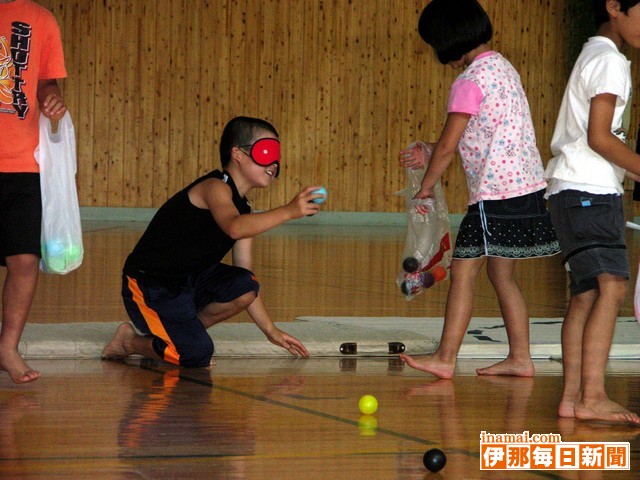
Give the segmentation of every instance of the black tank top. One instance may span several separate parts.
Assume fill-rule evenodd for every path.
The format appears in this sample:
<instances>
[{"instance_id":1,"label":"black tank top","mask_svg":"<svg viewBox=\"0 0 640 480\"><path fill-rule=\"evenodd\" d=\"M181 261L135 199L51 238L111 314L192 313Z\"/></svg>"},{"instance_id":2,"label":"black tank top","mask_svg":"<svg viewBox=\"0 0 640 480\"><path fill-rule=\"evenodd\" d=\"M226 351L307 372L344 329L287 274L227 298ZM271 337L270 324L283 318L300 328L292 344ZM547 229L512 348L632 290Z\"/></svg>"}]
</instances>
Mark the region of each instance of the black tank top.
<instances>
[{"instance_id":1,"label":"black tank top","mask_svg":"<svg viewBox=\"0 0 640 480\"><path fill-rule=\"evenodd\" d=\"M123 271L128 276L147 280L174 281L178 282L207 268L221 261L234 245L235 240L225 234L215 221L210 210L196 207L189 201L188 192L194 185L211 178L218 178L225 182L231 190L233 203L241 214L251 213L251 208L246 198L241 197L229 172L216 170L201 177L173 196L158 210L132 252L126 260Z\"/></svg>"}]
</instances>

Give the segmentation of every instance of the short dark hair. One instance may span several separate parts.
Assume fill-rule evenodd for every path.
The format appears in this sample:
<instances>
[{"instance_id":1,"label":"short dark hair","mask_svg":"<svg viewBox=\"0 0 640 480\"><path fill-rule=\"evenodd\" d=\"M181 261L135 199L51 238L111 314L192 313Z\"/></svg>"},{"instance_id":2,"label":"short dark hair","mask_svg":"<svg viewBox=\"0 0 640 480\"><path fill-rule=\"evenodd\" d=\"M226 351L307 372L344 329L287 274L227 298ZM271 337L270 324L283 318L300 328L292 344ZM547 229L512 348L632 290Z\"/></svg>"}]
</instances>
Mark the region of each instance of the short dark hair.
<instances>
[{"instance_id":1,"label":"short dark hair","mask_svg":"<svg viewBox=\"0 0 640 480\"><path fill-rule=\"evenodd\" d=\"M231 151L233 147L243 146L252 144L258 131L267 131L273 133L277 138L279 136L274 126L268 122L261 119L242 116L238 116L229 121L224 128L221 138L220 145L220 155L222 167L225 168L229 163L231 159Z\"/></svg>"},{"instance_id":2,"label":"short dark hair","mask_svg":"<svg viewBox=\"0 0 640 480\"><path fill-rule=\"evenodd\" d=\"M439 61L443 64L458 60L466 54L482 44L490 41L493 34L492 24L486 12L476 0L432 0L424 9L420 17L418 25L418 31L423 40L434 48Z\"/></svg>"},{"instance_id":3,"label":"short dark hair","mask_svg":"<svg viewBox=\"0 0 640 480\"><path fill-rule=\"evenodd\" d=\"M607 0L594 0L594 13L595 17L596 27L599 27L610 20L609 14L606 9ZM621 7L621 11L627 15L628 10L633 7L640 2L640 0L617 0Z\"/></svg>"}]
</instances>

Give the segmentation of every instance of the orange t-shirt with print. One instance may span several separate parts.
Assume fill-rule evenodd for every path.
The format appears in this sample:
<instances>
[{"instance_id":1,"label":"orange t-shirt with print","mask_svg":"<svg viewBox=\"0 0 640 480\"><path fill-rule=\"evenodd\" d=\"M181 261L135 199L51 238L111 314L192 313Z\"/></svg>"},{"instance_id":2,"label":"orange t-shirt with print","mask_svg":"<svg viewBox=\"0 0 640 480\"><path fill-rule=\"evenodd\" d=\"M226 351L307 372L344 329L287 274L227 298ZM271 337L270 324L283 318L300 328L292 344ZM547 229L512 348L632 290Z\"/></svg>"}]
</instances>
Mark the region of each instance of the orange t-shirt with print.
<instances>
[{"instance_id":1,"label":"orange t-shirt with print","mask_svg":"<svg viewBox=\"0 0 640 480\"><path fill-rule=\"evenodd\" d=\"M39 123L40 109L37 94L39 80L57 79L66 77L62 44L59 28L54 16L46 9L30 0L15 0L8 3L0 3L0 172L38 172L39 168L35 160L34 154L39 142Z\"/></svg>"}]
</instances>

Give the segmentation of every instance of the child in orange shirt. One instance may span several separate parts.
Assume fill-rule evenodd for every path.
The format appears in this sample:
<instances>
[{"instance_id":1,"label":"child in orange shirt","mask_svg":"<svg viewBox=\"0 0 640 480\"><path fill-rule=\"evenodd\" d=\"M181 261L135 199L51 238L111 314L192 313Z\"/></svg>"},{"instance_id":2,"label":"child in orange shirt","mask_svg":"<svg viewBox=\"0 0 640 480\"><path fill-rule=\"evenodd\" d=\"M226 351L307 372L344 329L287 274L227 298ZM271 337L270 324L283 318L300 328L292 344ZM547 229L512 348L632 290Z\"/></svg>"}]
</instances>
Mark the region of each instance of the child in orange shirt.
<instances>
[{"instance_id":1,"label":"child in orange shirt","mask_svg":"<svg viewBox=\"0 0 640 480\"><path fill-rule=\"evenodd\" d=\"M56 79L66 77L61 38L56 20L50 12L30 0L0 0L0 131L2 135L0 143L0 264L7 268L2 301L2 326L0 332L0 370L7 371L14 383L25 383L38 379L41 374L28 366L18 352L19 341L31 306L38 278L38 264L41 253L40 238L42 208L41 203L39 169L34 154L39 142L39 118L41 113L53 120L60 120L67 110Z\"/></svg>"}]
</instances>

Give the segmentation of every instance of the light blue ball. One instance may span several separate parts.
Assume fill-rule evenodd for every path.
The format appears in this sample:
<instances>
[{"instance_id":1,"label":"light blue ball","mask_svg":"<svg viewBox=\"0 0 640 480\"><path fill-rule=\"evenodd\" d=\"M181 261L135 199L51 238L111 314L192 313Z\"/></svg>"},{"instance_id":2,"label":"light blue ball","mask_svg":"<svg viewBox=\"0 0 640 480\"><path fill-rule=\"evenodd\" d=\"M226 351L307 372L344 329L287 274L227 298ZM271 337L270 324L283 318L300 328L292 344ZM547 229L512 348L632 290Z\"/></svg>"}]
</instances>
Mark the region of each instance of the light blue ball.
<instances>
[{"instance_id":1,"label":"light blue ball","mask_svg":"<svg viewBox=\"0 0 640 480\"><path fill-rule=\"evenodd\" d=\"M57 240L53 240L48 242L46 246L47 252L49 255L57 257L63 255L64 251L64 247L63 243Z\"/></svg>"},{"instance_id":2,"label":"light blue ball","mask_svg":"<svg viewBox=\"0 0 640 480\"><path fill-rule=\"evenodd\" d=\"M323 187L319 188L319 189L312 191L312 194L321 194L325 196L323 197L314 199L313 202L319 204L323 203L326 199L327 193L326 189Z\"/></svg>"}]
</instances>

